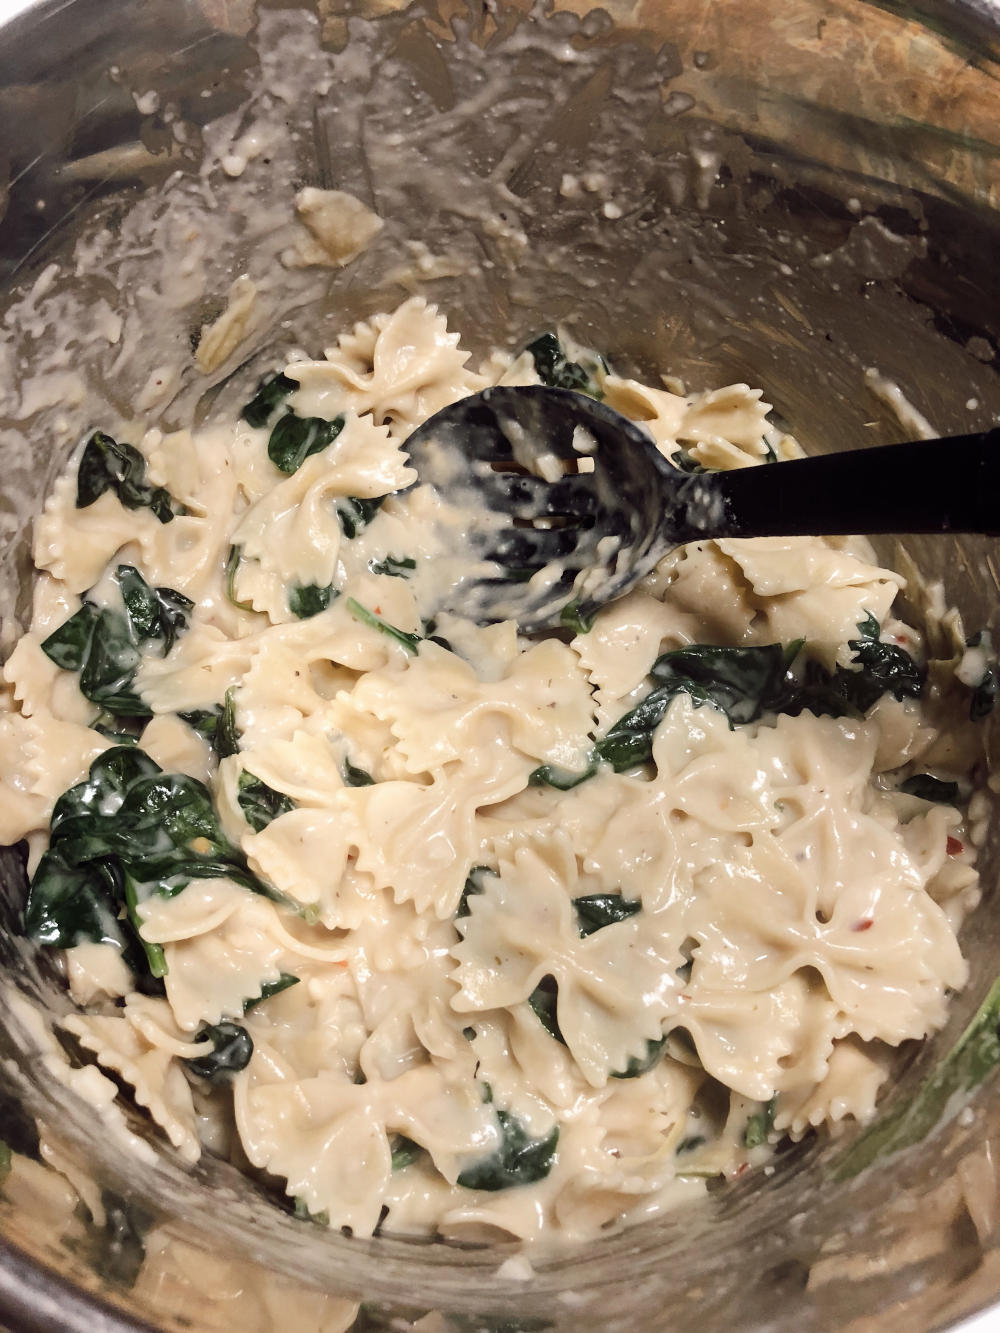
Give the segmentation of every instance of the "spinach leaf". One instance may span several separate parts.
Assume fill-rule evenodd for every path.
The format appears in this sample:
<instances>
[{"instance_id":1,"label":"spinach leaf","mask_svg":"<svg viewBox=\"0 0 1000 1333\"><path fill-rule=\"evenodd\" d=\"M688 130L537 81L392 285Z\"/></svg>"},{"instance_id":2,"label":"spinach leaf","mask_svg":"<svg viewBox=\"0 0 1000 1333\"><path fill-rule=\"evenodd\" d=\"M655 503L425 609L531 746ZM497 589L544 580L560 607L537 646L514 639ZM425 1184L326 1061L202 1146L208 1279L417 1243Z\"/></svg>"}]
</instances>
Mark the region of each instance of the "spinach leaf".
<instances>
[{"instance_id":1,"label":"spinach leaf","mask_svg":"<svg viewBox=\"0 0 1000 1333\"><path fill-rule=\"evenodd\" d=\"M580 613L580 598L574 598L565 606L560 614L560 623L562 627L576 634L586 634L592 629L594 621L594 615L585 616Z\"/></svg>"},{"instance_id":2,"label":"spinach leaf","mask_svg":"<svg viewBox=\"0 0 1000 1333\"><path fill-rule=\"evenodd\" d=\"M403 1135L395 1135L391 1143L391 1163L393 1171L401 1170L413 1163L422 1151L420 1145Z\"/></svg>"},{"instance_id":3,"label":"spinach leaf","mask_svg":"<svg viewBox=\"0 0 1000 1333\"><path fill-rule=\"evenodd\" d=\"M860 667L859 671L849 673L853 678L848 696L851 704L859 713L865 713L884 693L890 693L898 700L908 697L919 698L923 690L923 676L915 660L900 646L881 642L879 621L870 613L858 624L859 638L847 644L855 652L852 661Z\"/></svg>"},{"instance_id":4,"label":"spinach leaf","mask_svg":"<svg viewBox=\"0 0 1000 1333\"><path fill-rule=\"evenodd\" d=\"M310 1222L320 1227L329 1227L330 1223L329 1213L325 1210L316 1213L312 1213L303 1199L296 1197L294 1201L294 1215L296 1219Z\"/></svg>"},{"instance_id":5,"label":"spinach leaf","mask_svg":"<svg viewBox=\"0 0 1000 1333\"><path fill-rule=\"evenodd\" d=\"M281 973L276 981L262 983L260 992L257 996L244 1000L243 1005L244 1014L248 1013L259 1004L279 993L299 983L300 978L291 974Z\"/></svg>"},{"instance_id":6,"label":"spinach leaf","mask_svg":"<svg viewBox=\"0 0 1000 1333\"><path fill-rule=\"evenodd\" d=\"M147 941L141 933L142 921L138 911L139 903L139 896L136 884L126 870L122 876L126 917L134 932L135 938L145 955L148 972L153 978L161 979L168 973L168 967L165 953L161 944ZM133 952L131 965L135 972Z\"/></svg>"},{"instance_id":7,"label":"spinach leaf","mask_svg":"<svg viewBox=\"0 0 1000 1333\"><path fill-rule=\"evenodd\" d=\"M547 331L529 343L525 349L531 356L540 381L546 386L574 390L598 399L603 396L592 377L581 363L569 360L556 335Z\"/></svg>"},{"instance_id":8,"label":"spinach leaf","mask_svg":"<svg viewBox=\"0 0 1000 1333\"><path fill-rule=\"evenodd\" d=\"M142 454L130 445L117 442L104 432L96 431L86 444L78 468L76 508L90 507L106 490L113 490L122 505L130 510L149 507L161 523L169 523L174 517L173 500L165 488L149 486L145 481L146 462Z\"/></svg>"},{"instance_id":9,"label":"spinach leaf","mask_svg":"<svg viewBox=\"0 0 1000 1333\"><path fill-rule=\"evenodd\" d=\"M695 645L663 654L654 664L650 673L656 685L649 695L614 724L595 747L596 755L620 772L652 759L652 739L674 697L686 693L696 708L708 703L726 714L731 726L754 721L766 711L780 711L788 696L788 651L778 644L747 648Z\"/></svg>"},{"instance_id":10,"label":"spinach leaf","mask_svg":"<svg viewBox=\"0 0 1000 1333\"><path fill-rule=\"evenodd\" d=\"M266 426L276 410L285 399L299 388L299 384L281 372L274 372L262 378L253 397L243 408L241 416L251 427L260 428Z\"/></svg>"},{"instance_id":11,"label":"spinach leaf","mask_svg":"<svg viewBox=\"0 0 1000 1333\"><path fill-rule=\"evenodd\" d=\"M558 1022L557 1010L558 996L558 984L553 976L545 975L528 997L528 1003L546 1032L561 1044L567 1045Z\"/></svg>"},{"instance_id":12,"label":"spinach leaf","mask_svg":"<svg viewBox=\"0 0 1000 1333\"><path fill-rule=\"evenodd\" d=\"M606 926L620 922L641 911L641 901L624 899L621 895L609 894L597 894L579 897L572 900L577 914L579 933L584 938Z\"/></svg>"},{"instance_id":13,"label":"spinach leaf","mask_svg":"<svg viewBox=\"0 0 1000 1333\"><path fill-rule=\"evenodd\" d=\"M242 558L242 547L238 545L230 545L225 567L226 595L231 604L238 609L246 611L254 611L253 603L248 600L240 601L237 597L235 591L235 581Z\"/></svg>"},{"instance_id":14,"label":"spinach leaf","mask_svg":"<svg viewBox=\"0 0 1000 1333\"><path fill-rule=\"evenodd\" d=\"M702 465L684 448L680 448L668 459L669 463L682 472L691 475L707 473L712 470Z\"/></svg>"},{"instance_id":15,"label":"spinach leaf","mask_svg":"<svg viewBox=\"0 0 1000 1333\"><path fill-rule=\"evenodd\" d=\"M621 1080L638 1077L652 1069L658 1062L666 1045L667 1035L660 1038L647 1040L646 1054L640 1057L636 1056L630 1057L623 1070L610 1072L609 1077Z\"/></svg>"},{"instance_id":16,"label":"spinach leaf","mask_svg":"<svg viewBox=\"0 0 1000 1333\"><path fill-rule=\"evenodd\" d=\"M84 939L117 944L135 972L163 976L166 964L159 946L147 944L139 933L138 905L154 894L173 897L195 878L227 877L247 888L281 902L281 896L249 871L244 855L224 838L207 786L184 774L167 774L144 752L134 747L115 747L96 757L85 780L63 793L55 803L50 822L50 843L33 876L25 911L25 932L45 946L69 947ZM145 964L136 950L145 952Z\"/></svg>"},{"instance_id":17,"label":"spinach leaf","mask_svg":"<svg viewBox=\"0 0 1000 1333\"><path fill-rule=\"evenodd\" d=\"M387 622L352 598L348 598L347 606L352 615L363 623L381 632L396 642L412 655L416 655L419 649L419 644L423 641L420 635L400 630Z\"/></svg>"},{"instance_id":18,"label":"spinach leaf","mask_svg":"<svg viewBox=\"0 0 1000 1333\"><path fill-rule=\"evenodd\" d=\"M556 1160L559 1129L556 1125L545 1135L536 1139L530 1138L521 1122L513 1114L497 1109L496 1115L501 1137L500 1146L493 1155L465 1169L457 1178L458 1185L472 1190L497 1191L524 1184L534 1183L547 1177Z\"/></svg>"},{"instance_id":19,"label":"spinach leaf","mask_svg":"<svg viewBox=\"0 0 1000 1333\"><path fill-rule=\"evenodd\" d=\"M365 770L352 764L345 756L342 766L342 773L345 786L358 787L374 785L375 779Z\"/></svg>"},{"instance_id":20,"label":"spinach leaf","mask_svg":"<svg viewBox=\"0 0 1000 1333\"><path fill-rule=\"evenodd\" d=\"M691 1135L681 1140L678 1144L675 1150L675 1155L680 1156L693 1151L707 1143L705 1137L701 1135Z\"/></svg>"},{"instance_id":21,"label":"spinach leaf","mask_svg":"<svg viewBox=\"0 0 1000 1333\"><path fill-rule=\"evenodd\" d=\"M245 768L239 775L237 800L244 817L254 832L260 832L270 824L274 819L295 809L297 805L292 798L272 788Z\"/></svg>"},{"instance_id":22,"label":"spinach leaf","mask_svg":"<svg viewBox=\"0 0 1000 1333\"><path fill-rule=\"evenodd\" d=\"M536 768L529 774L528 784L532 786L547 785L562 791L568 791L595 775L598 770L598 765L593 759L586 769L576 773L555 765L542 765Z\"/></svg>"},{"instance_id":23,"label":"spinach leaf","mask_svg":"<svg viewBox=\"0 0 1000 1333\"><path fill-rule=\"evenodd\" d=\"M183 1061L192 1074L211 1083L218 1084L229 1080L233 1074L246 1068L253 1054L253 1041L246 1029L232 1022L225 1020L215 1025L207 1026L199 1032L196 1040L211 1039L213 1051L203 1056L187 1058Z\"/></svg>"},{"instance_id":24,"label":"spinach leaf","mask_svg":"<svg viewBox=\"0 0 1000 1333\"><path fill-rule=\"evenodd\" d=\"M744 1131L743 1140L744 1146L749 1149L754 1149L766 1143L773 1126L777 1103L777 1096L772 1096L765 1106L763 1110L750 1116Z\"/></svg>"},{"instance_id":25,"label":"spinach leaf","mask_svg":"<svg viewBox=\"0 0 1000 1333\"><path fill-rule=\"evenodd\" d=\"M235 687L230 687L226 692L224 703L208 709L197 709L177 715L208 741L217 757L221 759L237 753L239 749L239 734L235 722L235 706L234 697Z\"/></svg>"},{"instance_id":26,"label":"spinach leaf","mask_svg":"<svg viewBox=\"0 0 1000 1333\"><path fill-rule=\"evenodd\" d=\"M190 598L168 587L150 587L134 566L122 564L117 567L116 576L125 606L126 617L133 641L147 650L150 643L158 644L164 657L171 651L179 635L188 628L188 616L194 605Z\"/></svg>"},{"instance_id":27,"label":"spinach leaf","mask_svg":"<svg viewBox=\"0 0 1000 1333\"><path fill-rule=\"evenodd\" d=\"M483 875L497 876L497 871L485 865L480 865L470 868L455 914L456 919L467 917L470 913L468 897L484 893Z\"/></svg>"},{"instance_id":28,"label":"spinach leaf","mask_svg":"<svg viewBox=\"0 0 1000 1333\"><path fill-rule=\"evenodd\" d=\"M145 718L152 716L150 708L132 688L143 652L154 648L164 656L187 626L187 616L194 603L171 588L151 588L133 566L120 565L115 572L125 605L125 614L85 602L73 616L43 641L41 648L59 668L80 671L79 687L83 696L114 717Z\"/></svg>"},{"instance_id":29,"label":"spinach leaf","mask_svg":"<svg viewBox=\"0 0 1000 1333\"><path fill-rule=\"evenodd\" d=\"M285 474L293 474L309 456L325 449L337 438L344 426L344 417L340 415L330 421L317 417L302 417L288 410L272 428L267 446L268 456L277 468Z\"/></svg>"},{"instance_id":30,"label":"spinach leaf","mask_svg":"<svg viewBox=\"0 0 1000 1333\"><path fill-rule=\"evenodd\" d=\"M959 793L958 782L942 780L925 773L913 775L900 784L898 790L927 801L951 805L957 804Z\"/></svg>"},{"instance_id":31,"label":"spinach leaf","mask_svg":"<svg viewBox=\"0 0 1000 1333\"><path fill-rule=\"evenodd\" d=\"M336 511L344 536L348 539L353 539L371 522L387 497L384 495L370 498L354 497L339 497L336 502Z\"/></svg>"},{"instance_id":32,"label":"spinach leaf","mask_svg":"<svg viewBox=\"0 0 1000 1333\"><path fill-rule=\"evenodd\" d=\"M437 621L436 617L432 617L422 622L423 637L450 652L454 651L450 642L445 638L437 633Z\"/></svg>"},{"instance_id":33,"label":"spinach leaf","mask_svg":"<svg viewBox=\"0 0 1000 1333\"><path fill-rule=\"evenodd\" d=\"M290 590L288 598L289 610L299 619L310 618L326 610L330 604L339 594L331 585L322 586L312 584L308 585L296 585Z\"/></svg>"},{"instance_id":34,"label":"spinach leaf","mask_svg":"<svg viewBox=\"0 0 1000 1333\"><path fill-rule=\"evenodd\" d=\"M132 688L142 654L132 637L128 623L119 613L103 608L96 615L92 637L80 672L79 687L85 697L113 715L140 717L151 717L151 710Z\"/></svg>"},{"instance_id":35,"label":"spinach leaf","mask_svg":"<svg viewBox=\"0 0 1000 1333\"><path fill-rule=\"evenodd\" d=\"M86 659L99 613L94 604L84 601L79 610L44 640L41 645L42 650L61 670L79 671Z\"/></svg>"},{"instance_id":36,"label":"spinach leaf","mask_svg":"<svg viewBox=\"0 0 1000 1333\"><path fill-rule=\"evenodd\" d=\"M382 575L397 577L408 577L408 571L416 569L416 560L409 557L398 558L388 554L383 560L370 560L368 567L371 572Z\"/></svg>"},{"instance_id":37,"label":"spinach leaf","mask_svg":"<svg viewBox=\"0 0 1000 1333\"><path fill-rule=\"evenodd\" d=\"M138 717L117 717L108 713L101 713L90 727L117 745L136 745L145 726L145 719Z\"/></svg>"},{"instance_id":38,"label":"spinach leaf","mask_svg":"<svg viewBox=\"0 0 1000 1333\"><path fill-rule=\"evenodd\" d=\"M956 1102L984 1081L1000 1064L1000 980L997 979L952 1049L925 1077L910 1100L897 1108L885 1113L858 1136L834 1165L834 1179L841 1180L855 1176L879 1157L917 1144L929 1134L950 1109L957 1109Z\"/></svg>"},{"instance_id":39,"label":"spinach leaf","mask_svg":"<svg viewBox=\"0 0 1000 1333\"><path fill-rule=\"evenodd\" d=\"M528 783L569 790L594 775L603 761L619 773L651 761L653 737L674 698L685 693L696 707L710 705L725 713L731 727L752 722L768 713L797 715L806 709L817 715L863 715L886 692L899 699L921 696L924 678L915 660L899 646L881 643L879 623L870 613L858 624L859 638L848 642L853 654L851 667L839 666L831 673L813 660L806 663L803 680L798 682L789 669L803 646L803 641L750 647L693 645L663 654L650 669L654 687L642 701L622 717L595 743L589 767L576 774L547 764L533 770Z\"/></svg>"}]
</instances>

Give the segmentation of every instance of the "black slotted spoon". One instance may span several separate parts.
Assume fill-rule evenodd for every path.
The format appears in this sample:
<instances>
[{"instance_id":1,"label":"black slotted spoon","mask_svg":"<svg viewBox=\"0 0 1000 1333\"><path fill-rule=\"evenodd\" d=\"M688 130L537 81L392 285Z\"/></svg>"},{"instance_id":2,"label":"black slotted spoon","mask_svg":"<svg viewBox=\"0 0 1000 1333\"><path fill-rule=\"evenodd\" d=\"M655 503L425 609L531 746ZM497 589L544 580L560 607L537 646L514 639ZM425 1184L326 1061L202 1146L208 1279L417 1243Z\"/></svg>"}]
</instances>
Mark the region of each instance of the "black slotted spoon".
<instances>
[{"instance_id":1,"label":"black slotted spoon","mask_svg":"<svg viewBox=\"0 0 1000 1333\"><path fill-rule=\"evenodd\" d=\"M446 407L412 433L404 446L418 474L418 485L429 485L470 514L462 536L470 574L442 593L441 607L483 623L515 618L526 633L559 626L569 607L581 620L628 592L669 550L692 541L720 537L932 533L1000 534L1000 428L974 434L850 451L767 466L690 474L667 462L641 427L599 402L569 389L497 386Z\"/></svg>"}]
</instances>

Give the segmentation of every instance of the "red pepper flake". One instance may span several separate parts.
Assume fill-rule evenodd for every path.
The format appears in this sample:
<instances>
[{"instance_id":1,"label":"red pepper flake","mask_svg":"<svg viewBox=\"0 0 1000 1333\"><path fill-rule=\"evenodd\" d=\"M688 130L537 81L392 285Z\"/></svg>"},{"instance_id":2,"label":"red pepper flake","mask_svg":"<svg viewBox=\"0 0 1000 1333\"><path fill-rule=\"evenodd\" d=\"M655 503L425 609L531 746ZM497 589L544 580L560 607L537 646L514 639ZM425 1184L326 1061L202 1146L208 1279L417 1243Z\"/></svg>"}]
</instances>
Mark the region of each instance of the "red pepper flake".
<instances>
[{"instance_id":1,"label":"red pepper flake","mask_svg":"<svg viewBox=\"0 0 1000 1333\"><path fill-rule=\"evenodd\" d=\"M741 1177L749 1168L749 1161L743 1161L736 1169L734 1173L734 1177Z\"/></svg>"},{"instance_id":2,"label":"red pepper flake","mask_svg":"<svg viewBox=\"0 0 1000 1333\"><path fill-rule=\"evenodd\" d=\"M874 924L873 919L869 918L865 918L857 921L851 927L852 931L857 932L861 932L869 930Z\"/></svg>"},{"instance_id":3,"label":"red pepper flake","mask_svg":"<svg viewBox=\"0 0 1000 1333\"><path fill-rule=\"evenodd\" d=\"M964 844L958 839L950 835L948 835L946 845L946 851L948 856L956 856L964 853Z\"/></svg>"},{"instance_id":4,"label":"red pepper flake","mask_svg":"<svg viewBox=\"0 0 1000 1333\"><path fill-rule=\"evenodd\" d=\"M376 614L381 614L381 609L380 605L377 605L374 609Z\"/></svg>"}]
</instances>

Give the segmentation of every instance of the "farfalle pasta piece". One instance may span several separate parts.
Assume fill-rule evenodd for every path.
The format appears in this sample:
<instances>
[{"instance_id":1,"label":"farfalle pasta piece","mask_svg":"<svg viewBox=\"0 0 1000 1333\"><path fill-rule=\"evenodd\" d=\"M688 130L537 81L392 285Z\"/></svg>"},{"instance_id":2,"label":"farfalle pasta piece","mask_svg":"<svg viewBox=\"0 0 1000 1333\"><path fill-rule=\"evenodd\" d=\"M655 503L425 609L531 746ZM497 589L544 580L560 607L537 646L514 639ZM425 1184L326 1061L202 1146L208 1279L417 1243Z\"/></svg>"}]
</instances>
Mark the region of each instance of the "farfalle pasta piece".
<instances>
[{"instance_id":1,"label":"farfalle pasta piece","mask_svg":"<svg viewBox=\"0 0 1000 1333\"><path fill-rule=\"evenodd\" d=\"M110 490L84 508L76 508L77 482L76 467L71 464L70 469L57 480L34 527L32 554L35 565L42 570L48 571L73 593L83 593L98 581L114 556L129 543L155 537L157 529L163 526L149 508L127 510Z\"/></svg>"},{"instance_id":2,"label":"farfalle pasta piece","mask_svg":"<svg viewBox=\"0 0 1000 1333\"><path fill-rule=\"evenodd\" d=\"M508 1007L527 1001L545 976L553 977L558 987L557 1019L567 1045L591 1086L602 1086L614 1071L625 1069L630 1059L644 1055L648 1041L660 1039L663 1020L671 1013L680 984L675 974L683 958L644 921L632 916L581 938L572 902L579 878L574 854L566 837L555 837L543 843L520 845L501 852L497 875L485 882L483 893L469 899L469 918L458 923L463 939L452 951L458 963L455 978L462 988L451 1003L461 1014Z\"/></svg>"},{"instance_id":3,"label":"farfalle pasta piece","mask_svg":"<svg viewBox=\"0 0 1000 1333\"><path fill-rule=\"evenodd\" d=\"M147 1110L185 1161L194 1163L201 1153L191 1089L176 1057L177 1049L168 1049L148 1039L147 1034L130 1021L129 1008L127 1003L124 1016L106 1016L74 1013L61 1020L61 1026L76 1037L85 1049L92 1052L100 1065L115 1072L132 1088L136 1102ZM182 1044L178 1035L173 1042L185 1055L196 1056L203 1053L205 1043ZM158 1010L157 1025L172 1027L169 1009L164 1001L153 1001ZM148 1013L152 1003L146 998L145 1005Z\"/></svg>"},{"instance_id":4,"label":"farfalle pasta piece","mask_svg":"<svg viewBox=\"0 0 1000 1333\"><path fill-rule=\"evenodd\" d=\"M326 352L325 362L295 362L286 372L302 386L291 402L302 415L316 415L330 419L340 411L371 412L377 425L387 425L394 439L403 440L422 421L453 401L486 387L486 381L465 368L469 354L459 348L459 336L448 331L445 318L421 297L410 298L391 315L377 315L367 324L359 325Z\"/></svg>"},{"instance_id":5,"label":"farfalle pasta piece","mask_svg":"<svg viewBox=\"0 0 1000 1333\"><path fill-rule=\"evenodd\" d=\"M399 665L366 675L353 690L353 702L358 709L388 722L410 773L429 772L474 754L485 731L493 731L492 723L502 719L511 746L532 761L524 775L539 762L580 768L585 764L589 732L593 724L590 689L574 670L574 656L567 646L552 640L534 645L516 658L507 672L496 681L483 682L463 659L431 642L421 647L420 654Z\"/></svg>"},{"instance_id":6,"label":"farfalle pasta piece","mask_svg":"<svg viewBox=\"0 0 1000 1333\"><path fill-rule=\"evenodd\" d=\"M778 1099L774 1119L775 1128L797 1136L826 1121L836 1122L849 1117L866 1124L874 1116L876 1097L890 1070L890 1050L876 1043L863 1043L857 1037L849 1036L837 1042L830 1056L826 1073L820 1080L793 1093L783 1093Z\"/></svg>"},{"instance_id":7,"label":"farfalle pasta piece","mask_svg":"<svg viewBox=\"0 0 1000 1333\"><path fill-rule=\"evenodd\" d=\"M281 480L249 509L232 534L232 543L240 549L241 559L234 580L235 597L266 613L275 624L292 618L288 597L296 587L329 587L337 570L343 530L335 501L345 497L375 498L409 485L416 477L385 429L351 412L333 444L306 459L291 476Z\"/></svg>"},{"instance_id":8,"label":"farfalle pasta piece","mask_svg":"<svg viewBox=\"0 0 1000 1333\"><path fill-rule=\"evenodd\" d=\"M368 887L355 876L347 877L349 857L353 859L356 834L353 825L340 810L304 808L288 812L273 820L261 832L245 834L241 843L253 869L328 928L356 928L364 918L375 892L374 886Z\"/></svg>"}]
</instances>

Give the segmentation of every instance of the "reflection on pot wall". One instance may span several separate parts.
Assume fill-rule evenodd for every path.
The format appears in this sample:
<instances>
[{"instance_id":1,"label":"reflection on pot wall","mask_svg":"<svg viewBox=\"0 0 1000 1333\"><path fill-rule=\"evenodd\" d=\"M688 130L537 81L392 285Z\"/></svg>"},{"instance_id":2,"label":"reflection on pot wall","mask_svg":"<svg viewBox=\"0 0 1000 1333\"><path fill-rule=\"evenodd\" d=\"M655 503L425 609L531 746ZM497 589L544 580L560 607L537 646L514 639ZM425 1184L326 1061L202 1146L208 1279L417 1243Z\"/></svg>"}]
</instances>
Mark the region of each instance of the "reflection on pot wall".
<instances>
[{"instance_id":1,"label":"reflection on pot wall","mask_svg":"<svg viewBox=\"0 0 1000 1333\"><path fill-rule=\"evenodd\" d=\"M96 419L113 432L137 413L167 428L245 399L247 386L291 347L321 348L326 333L418 292L439 303L482 351L560 322L627 372L676 375L694 388L736 379L758 384L810 450L889 442L905 435L890 391L894 384L939 433L974 429L1000 417L996 362L997 276L990 265L999 192L994 30L966 7L926 6L926 23L862 3L616 5L591 13L488 3L395 13L393 5L266 7L256 30L249 5L221 0L158 5L80 1L68 11L13 22L0 57L0 150L10 181L0 235L10 296L0 360L4 648L23 605L30 520L73 444ZM858 1128L793 1147L774 1176L727 1186L695 1210L536 1267L530 1283L496 1272L505 1254L331 1236L282 1212L264 1188L208 1156L191 1173L165 1150L149 1148L141 1115L119 1119L109 1079L71 1064L22 1002L8 998L6 1138L12 1150L0 1210L10 1243L157 1327L382 1328L666 1328L696 1313L705 1327L879 1328L889 1307L912 1328L935 1326L997 1297L995 1146L1000 1107L989 1078L923 1149L876 1163L860 1179L837 1170ZM298 267L294 193L305 183L351 191L384 220L382 231L344 267ZM936 1042L904 1057L884 1115L908 1104L990 988L998 931L990 892L963 941L975 976ZM939 539L908 548L975 626L996 623L997 574L990 542ZM2 852L8 899L2 961L28 995L65 1010L62 979L16 939L24 876L17 855ZM221 359L191 356L211 322L253 289ZM9 1266L8 1297L26 1279Z\"/></svg>"}]
</instances>

